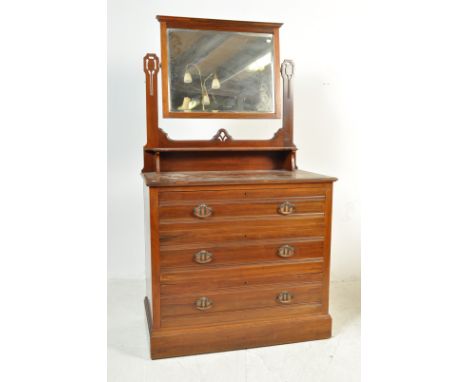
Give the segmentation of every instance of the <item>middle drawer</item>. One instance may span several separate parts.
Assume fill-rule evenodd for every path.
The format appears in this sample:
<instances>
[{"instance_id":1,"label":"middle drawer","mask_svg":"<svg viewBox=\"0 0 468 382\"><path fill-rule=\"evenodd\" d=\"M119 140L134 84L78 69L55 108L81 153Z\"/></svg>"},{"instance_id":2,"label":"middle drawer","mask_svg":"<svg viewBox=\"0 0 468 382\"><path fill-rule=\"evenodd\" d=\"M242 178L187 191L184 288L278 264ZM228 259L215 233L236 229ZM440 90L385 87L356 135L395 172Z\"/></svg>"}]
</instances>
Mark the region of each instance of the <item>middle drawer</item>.
<instances>
[{"instance_id":1,"label":"middle drawer","mask_svg":"<svg viewBox=\"0 0 468 382\"><path fill-rule=\"evenodd\" d=\"M322 280L323 265L323 258L318 258L314 259L309 259L287 264L283 263L267 263L236 266L213 267L195 270L192 268L161 268L160 276L161 288L161 295L172 294L185 293L202 289L215 289L229 287L236 287L250 285L257 285L282 282L288 283L295 282L304 282Z\"/></svg>"},{"instance_id":2,"label":"middle drawer","mask_svg":"<svg viewBox=\"0 0 468 382\"><path fill-rule=\"evenodd\" d=\"M201 244L220 243L231 241L264 240L279 238L291 238L325 236L325 217L323 212L313 214L283 217L283 216L244 218L240 220L222 221L213 220L203 221L160 221L159 227L160 239L160 245L165 246L183 244L188 242Z\"/></svg>"}]
</instances>

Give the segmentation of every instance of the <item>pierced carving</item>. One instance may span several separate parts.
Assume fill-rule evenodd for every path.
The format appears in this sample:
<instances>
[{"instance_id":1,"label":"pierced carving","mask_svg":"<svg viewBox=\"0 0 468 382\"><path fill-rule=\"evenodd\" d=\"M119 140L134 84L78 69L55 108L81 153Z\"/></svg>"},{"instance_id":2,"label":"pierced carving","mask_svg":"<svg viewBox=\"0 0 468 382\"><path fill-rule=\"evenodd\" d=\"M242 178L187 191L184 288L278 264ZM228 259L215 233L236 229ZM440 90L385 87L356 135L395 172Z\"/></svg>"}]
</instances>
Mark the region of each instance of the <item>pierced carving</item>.
<instances>
[{"instance_id":1,"label":"pierced carving","mask_svg":"<svg viewBox=\"0 0 468 382\"><path fill-rule=\"evenodd\" d=\"M154 96L154 80L156 75L159 70L160 65L159 58L154 54L147 54L144 58L144 70L145 72L148 76L149 80L150 96Z\"/></svg>"},{"instance_id":2,"label":"pierced carving","mask_svg":"<svg viewBox=\"0 0 468 382\"><path fill-rule=\"evenodd\" d=\"M284 80L285 77L287 81L287 96L289 99L290 95L290 85L294 71L294 62L291 60L284 60L282 64L281 65L281 74Z\"/></svg>"},{"instance_id":3,"label":"pierced carving","mask_svg":"<svg viewBox=\"0 0 468 382\"><path fill-rule=\"evenodd\" d=\"M228 132L224 129L219 129L218 131L212 139L213 140L217 140L222 142L231 141L232 141L232 136L230 136Z\"/></svg>"}]
</instances>

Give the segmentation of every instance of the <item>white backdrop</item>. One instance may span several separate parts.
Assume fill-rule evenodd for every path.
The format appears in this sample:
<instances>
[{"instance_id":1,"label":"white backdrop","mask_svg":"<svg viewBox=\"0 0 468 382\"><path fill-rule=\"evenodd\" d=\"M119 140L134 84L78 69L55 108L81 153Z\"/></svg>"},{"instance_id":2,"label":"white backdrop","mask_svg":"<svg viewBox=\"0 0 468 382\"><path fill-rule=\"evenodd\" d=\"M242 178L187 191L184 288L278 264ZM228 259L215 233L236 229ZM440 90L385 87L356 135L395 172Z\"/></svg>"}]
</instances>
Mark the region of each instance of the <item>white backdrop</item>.
<instances>
[{"instance_id":1,"label":"white backdrop","mask_svg":"<svg viewBox=\"0 0 468 382\"><path fill-rule=\"evenodd\" d=\"M142 165L142 147L145 143L145 100L142 58L148 52L160 53L159 24L155 18L156 14L178 16L280 22L285 23L280 30L280 58L295 60L295 142L298 147L298 164L301 169L339 177L335 184L332 247L332 280L348 280L360 278L360 211L359 188L359 120L363 112L354 101L363 95L359 83L365 72L362 63L372 56L372 47L366 47L361 38L365 32L359 25L364 18L364 2L340 0L291 0L287 1L239 0L235 2L171 0L150 1L109 0L108 9L108 259L108 277L113 278L144 278L144 230L142 180L140 176ZM192 120L197 129L188 128L190 121L161 119L159 124L174 138L211 138L218 128L225 127L236 138L269 138L280 125L280 121Z\"/></svg>"}]
</instances>

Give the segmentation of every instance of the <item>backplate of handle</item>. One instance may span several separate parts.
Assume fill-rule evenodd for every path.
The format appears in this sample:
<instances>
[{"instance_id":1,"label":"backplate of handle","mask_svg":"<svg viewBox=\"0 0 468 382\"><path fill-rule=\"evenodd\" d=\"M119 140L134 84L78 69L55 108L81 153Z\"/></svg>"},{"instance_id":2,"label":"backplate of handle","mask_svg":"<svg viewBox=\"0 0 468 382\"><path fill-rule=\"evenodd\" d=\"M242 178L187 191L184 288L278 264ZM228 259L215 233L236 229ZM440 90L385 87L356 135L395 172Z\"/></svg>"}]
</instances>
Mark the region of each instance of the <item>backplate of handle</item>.
<instances>
[{"instance_id":1,"label":"backplate of handle","mask_svg":"<svg viewBox=\"0 0 468 382\"><path fill-rule=\"evenodd\" d=\"M293 256L295 252L295 248L293 246L286 244L278 248L277 254L279 257L286 258Z\"/></svg>"},{"instance_id":2,"label":"backplate of handle","mask_svg":"<svg viewBox=\"0 0 468 382\"><path fill-rule=\"evenodd\" d=\"M195 301L195 305L198 310L204 311L209 309L213 306L213 302L207 297L200 297Z\"/></svg>"},{"instance_id":3,"label":"backplate of handle","mask_svg":"<svg viewBox=\"0 0 468 382\"><path fill-rule=\"evenodd\" d=\"M208 204L202 203L195 207L194 206L193 212L196 217L201 218L205 218L211 216L213 212L212 208L207 205Z\"/></svg>"},{"instance_id":4,"label":"backplate of handle","mask_svg":"<svg viewBox=\"0 0 468 382\"><path fill-rule=\"evenodd\" d=\"M276 298L277 302L281 304L290 304L292 301L294 296L289 292L287 291L283 291L279 293Z\"/></svg>"},{"instance_id":5,"label":"backplate of handle","mask_svg":"<svg viewBox=\"0 0 468 382\"><path fill-rule=\"evenodd\" d=\"M290 201L285 201L279 205L278 208L278 212L283 215L288 215L293 213L294 211L295 213L295 206L294 204L289 202Z\"/></svg>"},{"instance_id":6,"label":"backplate of handle","mask_svg":"<svg viewBox=\"0 0 468 382\"><path fill-rule=\"evenodd\" d=\"M195 262L202 264L210 263L213 259L213 254L205 250L200 250L199 252L195 253L193 257Z\"/></svg>"}]
</instances>

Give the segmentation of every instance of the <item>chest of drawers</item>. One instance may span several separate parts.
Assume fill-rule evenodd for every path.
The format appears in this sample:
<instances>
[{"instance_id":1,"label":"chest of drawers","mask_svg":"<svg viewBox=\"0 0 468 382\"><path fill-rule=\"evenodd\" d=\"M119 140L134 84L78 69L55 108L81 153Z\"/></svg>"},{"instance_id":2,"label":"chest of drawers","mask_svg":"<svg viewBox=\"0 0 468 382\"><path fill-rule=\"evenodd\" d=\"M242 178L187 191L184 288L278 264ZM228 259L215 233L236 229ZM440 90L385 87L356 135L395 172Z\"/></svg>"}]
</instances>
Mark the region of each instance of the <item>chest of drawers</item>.
<instances>
[{"instance_id":1,"label":"chest of drawers","mask_svg":"<svg viewBox=\"0 0 468 382\"><path fill-rule=\"evenodd\" d=\"M152 359L158 358L252 347L326 338L331 335L331 318L328 312L331 210L333 178L297 170L291 171L186 172L150 173L144 174L148 192L148 215L150 219L146 308L149 327Z\"/></svg>"},{"instance_id":2,"label":"chest of drawers","mask_svg":"<svg viewBox=\"0 0 468 382\"><path fill-rule=\"evenodd\" d=\"M145 305L150 337L150 349L152 359L238 349L327 338L331 336L331 318L328 311L329 291L332 190L335 178L298 170L293 134L294 122L293 87L294 65L293 60L284 60L280 66L279 47L279 23L269 23L160 16L162 57L148 52L143 61L146 84L146 144L143 149L147 217L147 295ZM210 140L174 140L160 127L159 110L161 105L164 118L184 118L195 130L199 125L192 118L266 119L281 118L281 126L270 139L234 139L222 125ZM205 35L184 45L168 35L176 30L209 31L210 39ZM240 31L262 37L256 49L236 43L220 44L226 37L237 39ZM158 101L158 71L162 70L162 106ZM258 62L269 57L270 62L257 67ZM261 124L252 124L250 128L262 130ZM171 40L174 44L174 54L169 53ZM263 109L265 101L272 108ZM230 55L225 48L234 49Z\"/></svg>"}]
</instances>

